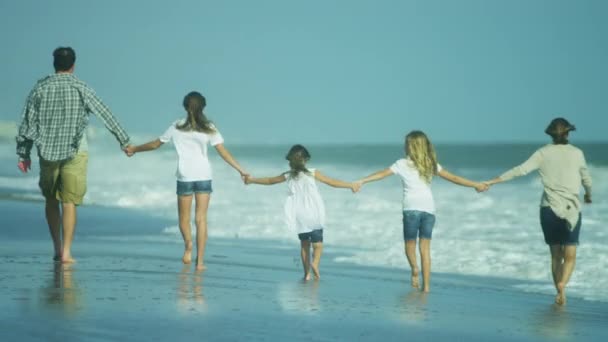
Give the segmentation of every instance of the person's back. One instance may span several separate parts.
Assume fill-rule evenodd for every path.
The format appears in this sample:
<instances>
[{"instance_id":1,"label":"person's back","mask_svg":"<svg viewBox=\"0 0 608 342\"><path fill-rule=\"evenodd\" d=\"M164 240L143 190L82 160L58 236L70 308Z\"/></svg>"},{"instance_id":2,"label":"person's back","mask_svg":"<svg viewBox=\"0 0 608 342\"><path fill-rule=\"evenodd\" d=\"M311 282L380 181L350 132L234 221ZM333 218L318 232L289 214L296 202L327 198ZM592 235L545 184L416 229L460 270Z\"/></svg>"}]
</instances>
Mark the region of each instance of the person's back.
<instances>
[{"instance_id":1,"label":"person's back","mask_svg":"<svg viewBox=\"0 0 608 342\"><path fill-rule=\"evenodd\" d=\"M169 128L160 138L163 143L172 140L178 156L178 165L176 173L178 181L195 181L212 179L212 169L208 157L208 144L214 146L223 142L223 138L214 126L210 126L216 131L209 133L192 130L188 130L178 129L179 126L184 124L185 120L178 120L172 124Z\"/></svg>"},{"instance_id":2,"label":"person's back","mask_svg":"<svg viewBox=\"0 0 608 342\"><path fill-rule=\"evenodd\" d=\"M435 213L435 208L434 201L430 185L422 177L419 171L411 160L407 157L402 159L397 160L390 168L393 173L399 176L402 182L403 190L403 210L415 210L424 211L430 213ZM438 164L438 170L442 170Z\"/></svg>"},{"instance_id":3,"label":"person's back","mask_svg":"<svg viewBox=\"0 0 608 342\"><path fill-rule=\"evenodd\" d=\"M81 143L84 130L88 124L89 119L86 105L87 101L87 94L92 91L71 73L56 73L40 80L34 88L30 97L30 101L38 115L36 124L29 126L30 130L35 130L32 135L37 136L34 142L38 147L40 156L48 161L63 160L73 156L78 149L83 147Z\"/></svg>"},{"instance_id":4,"label":"person's back","mask_svg":"<svg viewBox=\"0 0 608 342\"><path fill-rule=\"evenodd\" d=\"M308 172L299 172L296 176L286 172L285 176L289 192L289 196L286 205L286 211L289 227L295 229L298 233L309 232L318 229L323 229L325 224L325 207L314 177L315 169L308 169Z\"/></svg>"},{"instance_id":5,"label":"person's back","mask_svg":"<svg viewBox=\"0 0 608 342\"><path fill-rule=\"evenodd\" d=\"M581 150L574 146L569 144L550 144L543 147L538 150L541 160L539 167L539 171L542 181L545 186L566 191L571 194L579 194L582 178L581 170L587 169L584 156Z\"/></svg>"}]
</instances>

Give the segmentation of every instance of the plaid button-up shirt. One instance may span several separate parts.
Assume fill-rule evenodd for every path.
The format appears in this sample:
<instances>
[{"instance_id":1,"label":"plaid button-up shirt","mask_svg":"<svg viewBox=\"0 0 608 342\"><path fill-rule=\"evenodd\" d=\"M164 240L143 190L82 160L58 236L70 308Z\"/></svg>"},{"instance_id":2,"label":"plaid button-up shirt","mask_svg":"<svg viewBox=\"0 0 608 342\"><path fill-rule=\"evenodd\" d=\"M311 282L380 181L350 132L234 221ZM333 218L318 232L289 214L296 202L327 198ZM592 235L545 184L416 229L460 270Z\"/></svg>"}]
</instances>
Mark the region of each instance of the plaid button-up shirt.
<instances>
[{"instance_id":1,"label":"plaid button-up shirt","mask_svg":"<svg viewBox=\"0 0 608 342\"><path fill-rule=\"evenodd\" d=\"M32 146L36 144L39 156L45 160L54 161L69 159L77 153L81 139L88 124L90 112L96 114L106 127L116 138L123 148L129 144L129 136L119 124L109 109L97 96L93 90L70 73L58 73L39 80L28 97L23 113L23 118L16 137L17 145L17 155L25 159L29 159Z\"/></svg>"}]
</instances>

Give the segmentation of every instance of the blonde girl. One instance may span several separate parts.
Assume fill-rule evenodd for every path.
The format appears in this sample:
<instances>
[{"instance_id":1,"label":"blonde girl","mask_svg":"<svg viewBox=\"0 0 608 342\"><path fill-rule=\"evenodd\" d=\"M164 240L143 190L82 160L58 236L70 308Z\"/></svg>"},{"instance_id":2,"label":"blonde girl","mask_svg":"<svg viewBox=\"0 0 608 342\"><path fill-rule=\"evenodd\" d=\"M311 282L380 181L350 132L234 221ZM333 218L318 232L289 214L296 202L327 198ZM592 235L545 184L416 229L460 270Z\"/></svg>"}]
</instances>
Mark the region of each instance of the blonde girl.
<instances>
[{"instance_id":1,"label":"blonde girl","mask_svg":"<svg viewBox=\"0 0 608 342\"><path fill-rule=\"evenodd\" d=\"M487 190L488 186L482 183L474 182L450 173L438 164L434 147L423 131L412 131L405 136L405 157L396 161L391 167L374 173L356 182L362 184L382 179L394 174L401 178L403 187L403 234L405 243L405 253L411 269L411 283L413 288L419 288L419 275L416 257L416 241L419 237L419 246L423 279L423 292L430 292L430 268L431 264L430 251L430 245L435 219L435 206L431 189L432 178L436 175L456 184L474 188L479 192Z\"/></svg>"}]
</instances>

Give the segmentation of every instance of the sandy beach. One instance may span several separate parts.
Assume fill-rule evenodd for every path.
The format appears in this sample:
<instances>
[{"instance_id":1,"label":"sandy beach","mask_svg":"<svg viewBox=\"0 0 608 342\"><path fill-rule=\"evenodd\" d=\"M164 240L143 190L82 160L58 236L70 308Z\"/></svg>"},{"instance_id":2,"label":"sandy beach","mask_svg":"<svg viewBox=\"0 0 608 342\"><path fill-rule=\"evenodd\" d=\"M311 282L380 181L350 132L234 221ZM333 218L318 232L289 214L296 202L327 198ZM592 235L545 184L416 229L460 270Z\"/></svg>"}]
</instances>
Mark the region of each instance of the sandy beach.
<instances>
[{"instance_id":1,"label":"sandy beach","mask_svg":"<svg viewBox=\"0 0 608 342\"><path fill-rule=\"evenodd\" d=\"M74 249L78 262L72 266L52 263L51 246L43 216L43 203L1 199L0 206L2 219L0 260L0 341L237 341L347 341L356 340L379 341L409 340L414 341L604 341L608 338L608 303L571 298L565 307L554 307L551 296L517 291L508 286L509 280L434 273L432 293L425 295L408 287L407 274L400 270L377 267L364 267L333 262L336 255L328 242L322 264L322 280L301 282L301 267L296 246L278 246L273 242L236 239L210 239L207 252L208 270L202 273L180 263L182 244L138 238L142 233L159 226L160 219L137 212L93 206L83 206L79 213L79 223Z\"/></svg>"}]
</instances>

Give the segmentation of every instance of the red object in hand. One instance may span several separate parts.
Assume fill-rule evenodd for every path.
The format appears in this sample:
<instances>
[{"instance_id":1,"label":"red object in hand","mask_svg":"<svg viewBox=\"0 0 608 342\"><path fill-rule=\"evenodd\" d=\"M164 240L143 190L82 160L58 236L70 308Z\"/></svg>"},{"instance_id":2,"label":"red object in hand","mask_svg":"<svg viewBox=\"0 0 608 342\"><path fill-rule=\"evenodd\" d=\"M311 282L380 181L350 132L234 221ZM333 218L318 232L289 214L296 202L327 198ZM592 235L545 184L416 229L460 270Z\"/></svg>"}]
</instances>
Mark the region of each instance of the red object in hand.
<instances>
[{"instance_id":1,"label":"red object in hand","mask_svg":"<svg viewBox=\"0 0 608 342\"><path fill-rule=\"evenodd\" d=\"M19 161L17 165L20 170L24 173L27 173L28 170L31 169L31 160L27 159L29 160L23 160Z\"/></svg>"}]
</instances>

